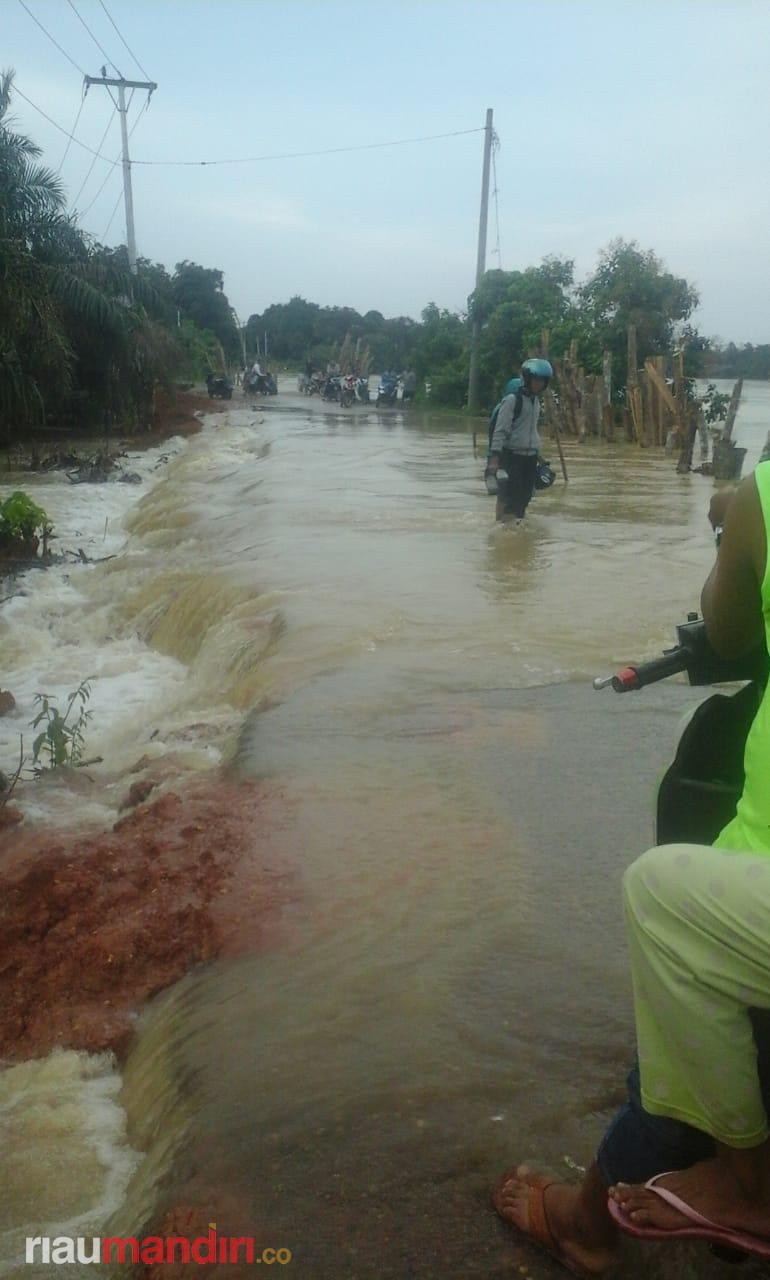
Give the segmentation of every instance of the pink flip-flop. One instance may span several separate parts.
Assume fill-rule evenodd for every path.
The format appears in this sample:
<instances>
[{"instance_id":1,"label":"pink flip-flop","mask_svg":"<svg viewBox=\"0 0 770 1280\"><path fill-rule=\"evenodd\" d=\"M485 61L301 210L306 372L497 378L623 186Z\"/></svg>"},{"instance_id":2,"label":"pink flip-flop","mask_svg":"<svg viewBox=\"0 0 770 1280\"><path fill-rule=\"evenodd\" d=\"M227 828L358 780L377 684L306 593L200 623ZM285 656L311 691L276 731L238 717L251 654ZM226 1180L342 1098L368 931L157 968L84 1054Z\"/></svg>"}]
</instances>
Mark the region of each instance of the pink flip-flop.
<instances>
[{"instance_id":1,"label":"pink flip-flop","mask_svg":"<svg viewBox=\"0 0 770 1280\"><path fill-rule=\"evenodd\" d=\"M643 1185L692 1222L692 1227L671 1229L666 1229L637 1225L615 1200L608 1198L609 1213L624 1233L640 1239L659 1240L702 1239L735 1250L765 1258L770 1258L770 1240L722 1227L700 1214L674 1193L662 1186L658 1185L659 1179L668 1176L665 1172L650 1179Z\"/></svg>"}]
</instances>

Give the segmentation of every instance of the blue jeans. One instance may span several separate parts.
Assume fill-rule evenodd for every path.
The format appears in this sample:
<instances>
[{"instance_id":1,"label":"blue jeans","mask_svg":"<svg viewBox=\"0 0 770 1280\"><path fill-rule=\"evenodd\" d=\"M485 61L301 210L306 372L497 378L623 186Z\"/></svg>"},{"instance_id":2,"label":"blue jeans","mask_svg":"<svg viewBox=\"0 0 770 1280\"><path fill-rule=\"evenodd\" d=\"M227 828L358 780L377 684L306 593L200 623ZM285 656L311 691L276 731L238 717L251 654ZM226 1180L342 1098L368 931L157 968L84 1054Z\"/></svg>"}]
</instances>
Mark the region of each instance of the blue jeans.
<instances>
[{"instance_id":1,"label":"blue jeans","mask_svg":"<svg viewBox=\"0 0 770 1280\"><path fill-rule=\"evenodd\" d=\"M611 1123L601 1142L597 1155L599 1171L607 1187L619 1182L642 1183L659 1173L686 1168L715 1154L714 1140L707 1134L676 1120L648 1114L641 1104L639 1067L636 1061L627 1078L628 1099ZM752 1011L758 1070L766 1105L770 1114L770 1011Z\"/></svg>"}]
</instances>

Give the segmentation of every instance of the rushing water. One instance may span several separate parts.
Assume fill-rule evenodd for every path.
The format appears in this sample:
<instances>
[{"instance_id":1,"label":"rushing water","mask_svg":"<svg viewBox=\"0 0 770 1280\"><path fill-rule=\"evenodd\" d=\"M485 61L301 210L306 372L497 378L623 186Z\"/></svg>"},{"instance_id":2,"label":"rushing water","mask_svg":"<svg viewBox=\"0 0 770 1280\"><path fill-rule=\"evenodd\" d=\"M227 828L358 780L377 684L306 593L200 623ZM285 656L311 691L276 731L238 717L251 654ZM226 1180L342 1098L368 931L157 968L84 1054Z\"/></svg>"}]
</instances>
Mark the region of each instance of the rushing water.
<instances>
[{"instance_id":1,"label":"rushing water","mask_svg":"<svg viewBox=\"0 0 770 1280\"><path fill-rule=\"evenodd\" d=\"M651 838L651 793L691 694L676 683L627 700L592 692L589 677L659 650L696 599L714 553L705 516L712 481L676 475L670 459L624 446L567 446L570 481L537 498L522 530L497 529L464 424L444 415L333 409L284 394L255 411L236 404L156 470L159 450L138 462L152 487L139 502L114 488L75 493L49 477L46 496L66 544L115 559L29 576L0 623L6 683L21 705L16 717L0 724L5 758L38 688L61 694L93 673L95 713L88 750L105 757L106 783L88 798L55 796L57 818L110 817L119 798L121 773L141 754L175 751L180 767L196 771L229 754L243 776L265 778L282 814L255 843L260 860L294 869L299 887L271 954L213 966L190 976L149 1010L123 1080L128 1132L123 1132L110 1063L67 1054L0 1075L0 1123L31 1156L11 1169L13 1192L5 1202L5 1275L27 1227L74 1222L138 1228L151 1213L201 1195L224 1231L230 1211L266 1245L293 1250L292 1273L314 1277L509 1276L513 1262L546 1277L551 1265L509 1242L488 1211L488 1185L500 1168L523 1158L559 1173L567 1162L586 1164L621 1092L632 1032L618 892L622 869ZM736 434L755 462L770 423L768 387L747 383ZM32 815L52 812L45 788L27 804ZM653 1274L638 1258L629 1274Z\"/></svg>"}]
</instances>

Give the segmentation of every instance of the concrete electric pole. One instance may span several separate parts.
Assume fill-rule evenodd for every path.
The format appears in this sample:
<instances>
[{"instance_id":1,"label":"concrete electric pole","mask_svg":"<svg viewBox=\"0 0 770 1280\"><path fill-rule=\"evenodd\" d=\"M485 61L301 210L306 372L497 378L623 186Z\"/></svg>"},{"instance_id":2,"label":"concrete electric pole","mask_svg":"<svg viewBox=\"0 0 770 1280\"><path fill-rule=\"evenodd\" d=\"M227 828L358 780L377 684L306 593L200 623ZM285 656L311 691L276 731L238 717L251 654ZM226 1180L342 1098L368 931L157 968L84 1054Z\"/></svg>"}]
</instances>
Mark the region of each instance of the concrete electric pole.
<instances>
[{"instance_id":1,"label":"concrete electric pole","mask_svg":"<svg viewBox=\"0 0 770 1280\"><path fill-rule=\"evenodd\" d=\"M481 200L479 226L476 274L475 284L477 289L486 270L486 254L489 190L491 155L494 135L493 126L493 109L488 108L486 114ZM470 363L468 389L468 409L472 412L476 411L478 399L478 346L480 331L479 321L474 320L472 325Z\"/></svg>"},{"instance_id":2,"label":"concrete electric pole","mask_svg":"<svg viewBox=\"0 0 770 1280\"><path fill-rule=\"evenodd\" d=\"M103 74L101 77L84 76L87 89L94 85L117 87L118 99L117 109L120 115L122 142L122 158L127 245L129 264L132 274L137 272L137 260L130 161L128 145L127 114L125 92L126 88L145 90L151 95L157 88L157 83L131 81L120 78L110 78Z\"/></svg>"}]
</instances>

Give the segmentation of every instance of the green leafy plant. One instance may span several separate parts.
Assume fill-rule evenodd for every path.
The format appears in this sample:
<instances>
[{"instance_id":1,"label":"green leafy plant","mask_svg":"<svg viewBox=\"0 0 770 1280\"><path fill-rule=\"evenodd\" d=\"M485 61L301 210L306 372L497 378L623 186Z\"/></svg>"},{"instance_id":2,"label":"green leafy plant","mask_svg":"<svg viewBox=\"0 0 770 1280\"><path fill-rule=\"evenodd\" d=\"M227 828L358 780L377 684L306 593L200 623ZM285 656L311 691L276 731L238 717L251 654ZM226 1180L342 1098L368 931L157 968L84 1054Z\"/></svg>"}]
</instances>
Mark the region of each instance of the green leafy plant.
<instances>
[{"instance_id":1,"label":"green leafy plant","mask_svg":"<svg viewBox=\"0 0 770 1280\"><path fill-rule=\"evenodd\" d=\"M38 771L76 764L81 759L85 745L84 731L93 713L86 708L91 694L91 678L87 678L72 692L68 695L66 709L63 715L56 706L52 705L57 699L44 693L36 695L35 701L41 708L31 725L33 729L45 726L35 739L33 745L32 760ZM47 764L40 764L41 757L47 760Z\"/></svg>"},{"instance_id":2,"label":"green leafy plant","mask_svg":"<svg viewBox=\"0 0 770 1280\"><path fill-rule=\"evenodd\" d=\"M23 491L15 491L0 506L0 541L16 541L29 542L39 531L45 534L49 533L52 527L47 513Z\"/></svg>"},{"instance_id":3,"label":"green leafy plant","mask_svg":"<svg viewBox=\"0 0 770 1280\"><path fill-rule=\"evenodd\" d=\"M705 420L709 426L725 420L730 404L730 396L717 391L715 384L709 383L703 401Z\"/></svg>"}]
</instances>

